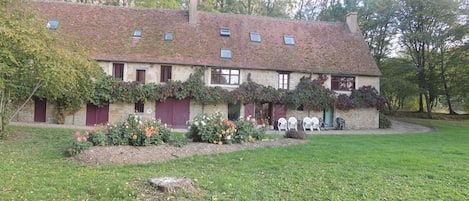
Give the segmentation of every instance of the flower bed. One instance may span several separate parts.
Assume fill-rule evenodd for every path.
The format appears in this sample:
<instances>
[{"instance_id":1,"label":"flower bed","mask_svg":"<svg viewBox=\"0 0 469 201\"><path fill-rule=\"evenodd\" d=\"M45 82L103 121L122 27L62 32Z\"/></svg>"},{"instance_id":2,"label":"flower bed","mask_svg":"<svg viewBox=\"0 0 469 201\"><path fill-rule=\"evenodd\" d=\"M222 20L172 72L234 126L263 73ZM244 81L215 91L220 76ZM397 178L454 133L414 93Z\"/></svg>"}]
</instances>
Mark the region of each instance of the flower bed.
<instances>
[{"instance_id":1,"label":"flower bed","mask_svg":"<svg viewBox=\"0 0 469 201\"><path fill-rule=\"evenodd\" d=\"M83 134L78 131L75 132L72 144L67 150L69 155L75 155L92 146L128 145L137 146L157 145L167 143L171 137L171 131L158 120L144 120L139 116L131 113L125 121L114 124L112 123L108 123L102 126L98 127L91 131L87 131Z\"/></svg>"},{"instance_id":2,"label":"flower bed","mask_svg":"<svg viewBox=\"0 0 469 201\"><path fill-rule=\"evenodd\" d=\"M233 121L224 118L222 114L218 112L211 114L201 114L197 115L194 119L188 122L189 131L186 136L191 139L195 142L205 142L219 144L231 144L236 143L251 142L262 139L264 137L265 133L264 129L260 129L256 128L256 124L250 121L243 118Z\"/></svg>"}]
</instances>

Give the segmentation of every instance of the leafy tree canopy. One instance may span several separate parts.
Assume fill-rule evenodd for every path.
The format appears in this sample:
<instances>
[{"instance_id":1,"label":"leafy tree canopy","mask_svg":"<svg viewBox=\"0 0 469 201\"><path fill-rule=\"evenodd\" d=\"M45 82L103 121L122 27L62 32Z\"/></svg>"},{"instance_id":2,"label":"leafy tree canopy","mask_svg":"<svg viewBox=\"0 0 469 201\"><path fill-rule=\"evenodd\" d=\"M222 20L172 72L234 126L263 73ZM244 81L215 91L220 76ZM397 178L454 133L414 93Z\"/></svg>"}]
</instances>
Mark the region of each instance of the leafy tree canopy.
<instances>
[{"instance_id":1,"label":"leafy tree canopy","mask_svg":"<svg viewBox=\"0 0 469 201\"><path fill-rule=\"evenodd\" d=\"M33 97L44 99L55 102L67 111L72 111L82 106L89 97L93 86L92 79L98 77L102 72L98 65L86 55L85 51L76 44L59 43L56 39L56 35L53 31L46 28L45 21L36 16L34 11L29 7L27 2L22 0L0 0L0 90L1 96L0 117L2 121L1 132L19 108L13 108L13 103L19 103L25 100L28 101Z\"/></svg>"}]
</instances>

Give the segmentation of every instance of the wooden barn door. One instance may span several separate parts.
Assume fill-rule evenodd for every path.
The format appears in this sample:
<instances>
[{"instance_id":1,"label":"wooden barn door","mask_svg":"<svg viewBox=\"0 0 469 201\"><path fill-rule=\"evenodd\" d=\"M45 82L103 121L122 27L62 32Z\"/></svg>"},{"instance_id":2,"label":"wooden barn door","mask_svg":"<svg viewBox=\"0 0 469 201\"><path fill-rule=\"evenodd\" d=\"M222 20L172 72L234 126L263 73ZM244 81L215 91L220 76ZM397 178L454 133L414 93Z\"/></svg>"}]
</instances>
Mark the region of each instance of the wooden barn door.
<instances>
[{"instance_id":1,"label":"wooden barn door","mask_svg":"<svg viewBox=\"0 0 469 201\"><path fill-rule=\"evenodd\" d=\"M109 112L109 105L106 105L102 107L99 107L95 105L91 104L87 104L86 119L86 125L88 126L92 126L98 124L104 124L108 122Z\"/></svg>"},{"instance_id":2,"label":"wooden barn door","mask_svg":"<svg viewBox=\"0 0 469 201\"><path fill-rule=\"evenodd\" d=\"M169 98L162 102L156 102L156 107L155 115L156 119L161 119L162 123L168 124L173 128L186 128L186 123L190 117L190 100L188 99L178 100L173 98Z\"/></svg>"},{"instance_id":3,"label":"wooden barn door","mask_svg":"<svg viewBox=\"0 0 469 201\"><path fill-rule=\"evenodd\" d=\"M46 122L46 106L47 102L48 101L44 100L35 99L34 104L34 122Z\"/></svg>"}]
</instances>

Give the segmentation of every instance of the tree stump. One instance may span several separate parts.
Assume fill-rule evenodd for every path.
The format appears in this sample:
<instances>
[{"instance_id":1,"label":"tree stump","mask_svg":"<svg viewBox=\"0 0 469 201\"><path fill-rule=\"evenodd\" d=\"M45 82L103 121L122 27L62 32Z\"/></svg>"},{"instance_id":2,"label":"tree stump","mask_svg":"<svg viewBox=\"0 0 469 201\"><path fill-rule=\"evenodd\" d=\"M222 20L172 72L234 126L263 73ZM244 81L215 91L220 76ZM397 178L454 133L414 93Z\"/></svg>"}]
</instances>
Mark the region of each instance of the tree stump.
<instances>
[{"instance_id":1,"label":"tree stump","mask_svg":"<svg viewBox=\"0 0 469 201\"><path fill-rule=\"evenodd\" d=\"M192 180L188 178L179 178L167 177L164 177L160 178L152 178L148 180L151 186L156 187L159 191L167 193L171 193L176 191L180 189L190 190L191 191L196 190L196 189Z\"/></svg>"}]
</instances>

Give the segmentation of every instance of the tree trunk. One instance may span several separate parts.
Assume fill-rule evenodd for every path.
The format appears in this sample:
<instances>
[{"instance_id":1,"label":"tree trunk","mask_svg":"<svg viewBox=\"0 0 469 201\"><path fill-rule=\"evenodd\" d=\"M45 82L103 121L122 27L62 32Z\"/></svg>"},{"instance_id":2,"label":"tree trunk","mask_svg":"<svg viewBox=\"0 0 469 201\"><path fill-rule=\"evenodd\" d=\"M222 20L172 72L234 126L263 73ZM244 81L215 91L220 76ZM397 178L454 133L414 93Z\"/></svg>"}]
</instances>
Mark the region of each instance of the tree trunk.
<instances>
[{"instance_id":1,"label":"tree trunk","mask_svg":"<svg viewBox=\"0 0 469 201\"><path fill-rule=\"evenodd\" d=\"M427 108L427 116L429 119L433 119L432 114L432 110L430 100L428 93L429 92L425 93L426 104Z\"/></svg>"},{"instance_id":2,"label":"tree trunk","mask_svg":"<svg viewBox=\"0 0 469 201\"><path fill-rule=\"evenodd\" d=\"M421 113L425 112L424 111L423 100L423 95L424 97L423 93L420 93L419 98L419 108L418 112Z\"/></svg>"},{"instance_id":3,"label":"tree trunk","mask_svg":"<svg viewBox=\"0 0 469 201\"><path fill-rule=\"evenodd\" d=\"M440 64L441 76L443 82L446 98L450 115L455 115L456 113L453 108L451 102L451 96L446 78L446 73L444 61L444 48L441 48L440 54L441 54L440 60Z\"/></svg>"}]
</instances>

